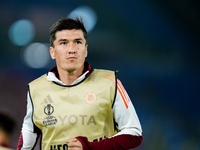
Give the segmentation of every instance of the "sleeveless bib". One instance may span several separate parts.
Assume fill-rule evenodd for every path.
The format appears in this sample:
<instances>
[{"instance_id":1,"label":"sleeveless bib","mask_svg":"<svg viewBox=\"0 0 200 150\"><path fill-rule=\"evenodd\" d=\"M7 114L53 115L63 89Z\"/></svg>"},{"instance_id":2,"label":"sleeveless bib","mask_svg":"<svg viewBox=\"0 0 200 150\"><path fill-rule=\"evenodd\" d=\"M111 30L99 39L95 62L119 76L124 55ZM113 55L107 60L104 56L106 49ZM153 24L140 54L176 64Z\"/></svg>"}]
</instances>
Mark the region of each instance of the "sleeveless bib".
<instances>
[{"instance_id":1,"label":"sleeveless bib","mask_svg":"<svg viewBox=\"0 0 200 150\"><path fill-rule=\"evenodd\" d=\"M89 141L98 141L116 134L112 109L113 102L115 98L116 90L116 81L115 72L111 71L94 69L92 73L85 79L80 83L75 85L69 86L65 86L59 85L51 81L47 81L47 75L44 75L30 83L29 86L30 94L33 106L33 121L36 126L40 129L42 133L41 141L41 148L44 150L67 150L67 145L65 141L71 138L78 136L86 136Z\"/></svg>"}]
</instances>

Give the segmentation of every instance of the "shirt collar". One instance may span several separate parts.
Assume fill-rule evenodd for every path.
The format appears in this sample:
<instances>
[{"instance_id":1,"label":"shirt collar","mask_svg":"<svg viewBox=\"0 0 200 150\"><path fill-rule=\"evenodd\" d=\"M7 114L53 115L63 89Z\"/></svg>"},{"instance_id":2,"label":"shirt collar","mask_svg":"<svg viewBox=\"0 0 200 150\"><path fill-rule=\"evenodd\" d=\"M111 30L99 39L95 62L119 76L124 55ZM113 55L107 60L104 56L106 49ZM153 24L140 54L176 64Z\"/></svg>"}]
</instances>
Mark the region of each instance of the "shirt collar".
<instances>
[{"instance_id":1,"label":"shirt collar","mask_svg":"<svg viewBox=\"0 0 200 150\"><path fill-rule=\"evenodd\" d=\"M59 79L57 76L58 76L57 66L55 66L51 69L50 70L47 75L47 80L49 81L53 81L57 83L63 85L67 85L65 84L60 80ZM92 67L91 67L89 62L87 61L85 61L84 66L83 74L78 78L70 85L72 85L76 84L80 82L84 79L85 79L88 74L92 69Z\"/></svg>"}]
</instances>

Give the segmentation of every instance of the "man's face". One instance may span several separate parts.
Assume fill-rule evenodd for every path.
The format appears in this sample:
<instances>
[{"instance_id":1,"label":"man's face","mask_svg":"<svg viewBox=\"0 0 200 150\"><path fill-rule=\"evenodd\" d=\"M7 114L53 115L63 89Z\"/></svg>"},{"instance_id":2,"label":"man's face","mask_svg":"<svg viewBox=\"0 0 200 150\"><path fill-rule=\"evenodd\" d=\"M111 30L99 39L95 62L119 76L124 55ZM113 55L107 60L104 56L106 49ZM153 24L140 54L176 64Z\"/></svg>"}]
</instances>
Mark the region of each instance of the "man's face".
<instances>
[{"instance_id":1,"label":"man's face","mask_svg":"<svg viewBox=\"0 0 200 150\"><path fill-rule=\"evenodd\" d=\"M79 69L84 66L85 57L87 57L87 48L86 41L84 38L82 30L77 30L74 29L70 30L64 30L56 32L56 39L54 42L54 48L50 46L50 50L51 58L56 60L57 65L58 69L64 70L70 72L72 72Z\"/></svg>"}]
</instances>

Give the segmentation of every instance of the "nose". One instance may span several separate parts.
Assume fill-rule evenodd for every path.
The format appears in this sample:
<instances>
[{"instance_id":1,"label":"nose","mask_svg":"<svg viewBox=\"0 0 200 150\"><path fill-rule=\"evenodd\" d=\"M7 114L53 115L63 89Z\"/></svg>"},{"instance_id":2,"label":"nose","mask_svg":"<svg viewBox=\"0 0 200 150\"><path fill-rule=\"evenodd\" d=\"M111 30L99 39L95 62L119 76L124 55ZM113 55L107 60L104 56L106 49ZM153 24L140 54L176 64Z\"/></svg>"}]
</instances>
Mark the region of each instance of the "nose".
<instances>
[{"instance_id":1,"label":"nose","mask_svg":"<svg viewBox=\"0 0 200 150\"><path fill-rule=\"evenodd\" d=\"M68 50L69 54L73 54L77 52L76 51L74 43L69 43L69 45Z\"/></svg>"}]
</instances>

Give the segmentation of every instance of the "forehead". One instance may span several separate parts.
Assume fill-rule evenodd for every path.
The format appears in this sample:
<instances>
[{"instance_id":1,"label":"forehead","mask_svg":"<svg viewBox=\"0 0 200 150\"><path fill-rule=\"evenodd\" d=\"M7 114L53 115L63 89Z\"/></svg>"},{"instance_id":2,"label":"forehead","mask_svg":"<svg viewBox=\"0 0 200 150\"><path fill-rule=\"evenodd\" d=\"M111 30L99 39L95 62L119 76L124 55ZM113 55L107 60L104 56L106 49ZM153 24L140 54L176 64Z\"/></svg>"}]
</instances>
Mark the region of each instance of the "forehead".
<instances>
[{"instance_id":1,"label":"forehead","mask_svg":"<svg viewBox=\"0 0 200 150\"><path fill-rule=\"evenodd\" d=\"M83 31L81 30L71 29L73 30L65 30L57 31L56 34L56 39L64 38L69 39L73 39L80 38L84 39Z\"/></svg>"}]
</instances>

